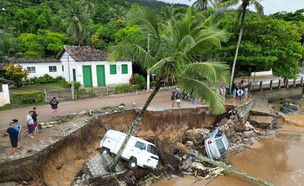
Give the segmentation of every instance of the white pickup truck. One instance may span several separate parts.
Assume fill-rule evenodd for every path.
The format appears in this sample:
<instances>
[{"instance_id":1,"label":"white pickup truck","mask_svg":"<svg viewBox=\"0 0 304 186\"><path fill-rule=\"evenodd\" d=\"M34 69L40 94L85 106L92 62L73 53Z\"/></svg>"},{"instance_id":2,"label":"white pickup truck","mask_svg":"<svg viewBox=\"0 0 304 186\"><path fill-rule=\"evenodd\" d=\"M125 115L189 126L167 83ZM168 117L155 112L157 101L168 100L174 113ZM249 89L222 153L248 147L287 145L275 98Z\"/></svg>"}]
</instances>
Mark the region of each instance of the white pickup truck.
<instances>
[{"instance_id":1,"label":"white pickup truck","mask_svg":"<svg viewBox=\"0 0 304 186\"><path fill-rule=\"evenodd\" d=\"M145 168L153 169L157 169L158 161L159 158L157 152L157 147L153 144L149 142L133 136L131 136L131 137L126 146L126 147L123 152L121 157L126 160L129 161L128 166L131 170L137 169L138 166ZM100 144L100 147L102 147L102 153L104 153L111 154L109 153L117 154L117 153L123 142L127 134L117 131L113 130L109 130L105 135L102 140Z\"/></svg>"}]
</instances>

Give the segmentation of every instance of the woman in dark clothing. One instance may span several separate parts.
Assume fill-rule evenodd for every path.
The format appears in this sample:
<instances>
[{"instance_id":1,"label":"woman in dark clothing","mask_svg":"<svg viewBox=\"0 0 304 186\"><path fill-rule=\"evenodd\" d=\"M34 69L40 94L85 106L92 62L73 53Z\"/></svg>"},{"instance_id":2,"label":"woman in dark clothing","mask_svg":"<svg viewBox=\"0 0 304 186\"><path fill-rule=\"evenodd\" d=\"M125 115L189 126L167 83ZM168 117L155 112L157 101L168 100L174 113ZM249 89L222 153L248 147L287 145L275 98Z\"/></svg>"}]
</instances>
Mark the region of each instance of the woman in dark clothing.
<instances>
[{"instance_id":1,"label":"woman in dark clothing","mask_svg":"<svg viewBox=\"0 0 304 186\"><path fill-rule=\"evenodd\" d=\"M39 115L37 111L37 108L35 107L33 107L33 113L32 118L34 121L33 127L34 131L34 135L36 133L37 123L37 116Z\"/></svg>"},{"instance_id":2,"label":"woman in dark clothing","mask_svg":"<svg viewBox=\"0 0 304 186\"><path fill-rule=\"evenodd\" d=\"M13 155L18 155L18 152L17 154L16 149L18 141L18 137L19 131L18 131L14 129L15 124L13 121L11 124L10 122L10 126L7 130L7 132L9 135L12 147L12 151Z\"/></svg>"},{"instance_id":3,"label":"woman in dark clothing","mask_svg":"<svg viewBox=\"0 0 304 186\"><path fill-rule=\"evenodd\" d=\"M175 96L176 92L175 89L172 89L171 99L172 103L172 107L174 107L175 101Z\"/></svg>"}]
</instances>

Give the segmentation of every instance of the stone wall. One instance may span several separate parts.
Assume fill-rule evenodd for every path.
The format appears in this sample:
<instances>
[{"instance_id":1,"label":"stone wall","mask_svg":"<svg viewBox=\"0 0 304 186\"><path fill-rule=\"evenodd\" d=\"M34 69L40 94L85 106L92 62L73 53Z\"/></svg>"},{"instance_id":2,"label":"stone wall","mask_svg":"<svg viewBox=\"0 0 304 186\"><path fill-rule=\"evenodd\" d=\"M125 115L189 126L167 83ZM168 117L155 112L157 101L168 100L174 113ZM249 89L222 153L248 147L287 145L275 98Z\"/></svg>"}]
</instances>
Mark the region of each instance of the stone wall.
<instances>
[{"instance_id":1,"label":"stone wall","mask_svg":"<svg viewBox=\"0 0 304 186\"><path fill-rule=\"evenodd\" d=\"M263 91L262 93L266 95L266 98L270 101L278 100L280 99L294 97L302 96L303 94L303 87L299 86L301 87L295 87L283 88L279 90L278 89L272 90Z\"/></svg>"}]
</instances>

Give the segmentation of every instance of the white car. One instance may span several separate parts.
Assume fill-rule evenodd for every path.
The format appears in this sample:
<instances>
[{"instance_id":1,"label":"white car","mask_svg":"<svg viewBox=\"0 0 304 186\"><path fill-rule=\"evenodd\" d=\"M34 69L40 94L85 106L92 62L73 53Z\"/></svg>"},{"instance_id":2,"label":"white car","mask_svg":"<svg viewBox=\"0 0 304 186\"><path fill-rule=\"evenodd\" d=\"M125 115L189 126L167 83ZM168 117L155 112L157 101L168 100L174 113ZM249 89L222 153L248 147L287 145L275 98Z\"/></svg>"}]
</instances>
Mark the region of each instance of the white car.
<instances>
[{"instance_id":1,"label":"white car","mask_svg":"<svg viewBox=\"0 0 304 186\"><path fill-rule=\"evenodd\" d=\"M219 128L216 128L204 142L205 147L207 154L207 156L211 159L218 159L228 150L229 144L226 136L223 131Z\"/></svg>"},{"instance_id":2,"label":"white car","mask_svg":"<svg viewBox=\"0 0 304 186\"><path fill-rule=\"evenodd\" d=\"M153 169L157 169L159 157L158 158L157 148L155 145L145 140L132 136L131 137L126 146L126 147L123 152L121 158L130 162L128 164L129 169L133 170L137 169L138 166L145 168ZM105 154L105 153L110 154L110 153L117 154L117 153L123 142L127 134L117 131L113 130L109 130L105 135L102 140L100 144L100 147L102 147L102 153Z\"/></svg>"}]
</instances>

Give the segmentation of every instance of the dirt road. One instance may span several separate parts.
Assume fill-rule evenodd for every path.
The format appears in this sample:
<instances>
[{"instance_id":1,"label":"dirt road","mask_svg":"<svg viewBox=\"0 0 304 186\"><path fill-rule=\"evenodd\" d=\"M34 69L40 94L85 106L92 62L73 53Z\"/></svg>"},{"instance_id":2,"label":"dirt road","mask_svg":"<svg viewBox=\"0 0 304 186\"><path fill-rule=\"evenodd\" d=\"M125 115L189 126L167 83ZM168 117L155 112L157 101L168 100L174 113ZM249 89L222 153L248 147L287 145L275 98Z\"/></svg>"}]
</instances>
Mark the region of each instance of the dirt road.
<instances>
[{"instance_id":1,"label":"dirt road","mask_svg":"<svg viewBox=\"0 0 304 186\"><path fill-rule=\"evenodd\" d=\"M91 109L95 110L102 107L113 106L117 106L123 102L127 108L133 107L133 103L135 103L137 107L142 107L148 97L151 93L146 93L147 94L125 96L121 97L113 97L95 98L73 101L68 101L62 102L58 105L59 109L59 115L62 116L66 115L70 115L74 113L78 113L87 109ZM12 119L17 118L23 126L25 123L25 118L28 112L32 109L34 105L32 106L26 107L9 110L0 111L0 130L4 130L8 128L8 126ZM166 91L164 92L159 92L153 100L150 106L154 106L157 105L170 108L170 97L171 91ZM38 121L48 121L52 120L51 108L49 104L38 106L37 110L39 114Z\"/></svg>"}]
</instances>

